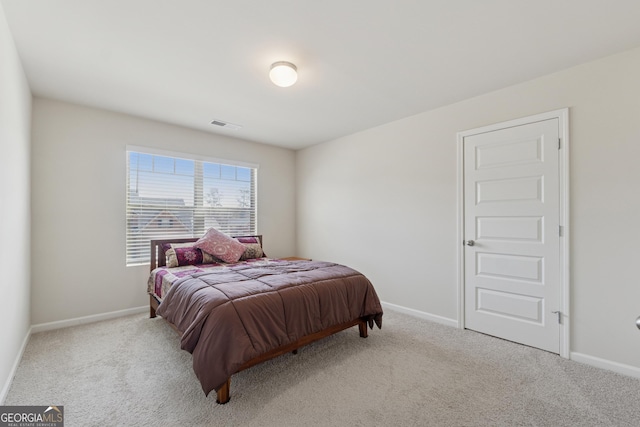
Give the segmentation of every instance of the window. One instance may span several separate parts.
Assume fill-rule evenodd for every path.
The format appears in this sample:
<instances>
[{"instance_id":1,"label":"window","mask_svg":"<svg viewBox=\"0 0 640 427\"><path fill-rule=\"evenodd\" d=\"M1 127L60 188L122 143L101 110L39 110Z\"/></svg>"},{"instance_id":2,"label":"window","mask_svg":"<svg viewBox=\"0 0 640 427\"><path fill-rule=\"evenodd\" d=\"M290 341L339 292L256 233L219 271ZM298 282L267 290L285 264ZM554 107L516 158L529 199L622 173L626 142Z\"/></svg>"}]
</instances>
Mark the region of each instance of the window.
<instances>
[{"instance_id":1,"label":"window","mask_svg":"<svg viewBox=\"0 0 640 427\"><path fill-rule=\"evenodd\" d=\"M150 239L181 237L200 237L208 228L213 227L230 235L247 235L256 234L256 193L257 167L245 166L195 159L173 154L169 155L130 150L127 154L126 256L128 265L148 263L150 258Z\"/></svg>"}]
</instances>

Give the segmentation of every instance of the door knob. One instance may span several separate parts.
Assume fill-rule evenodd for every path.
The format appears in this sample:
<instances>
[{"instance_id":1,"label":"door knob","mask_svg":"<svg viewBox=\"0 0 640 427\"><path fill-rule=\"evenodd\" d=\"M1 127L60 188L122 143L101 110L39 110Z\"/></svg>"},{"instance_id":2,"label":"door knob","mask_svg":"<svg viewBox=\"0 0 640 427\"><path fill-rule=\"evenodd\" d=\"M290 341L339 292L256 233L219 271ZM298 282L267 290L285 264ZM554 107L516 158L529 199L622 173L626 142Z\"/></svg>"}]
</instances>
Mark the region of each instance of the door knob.
<instances>
[{"instance_id":1,"label":"door knob","mask_svg":"<svg viewBox=\"0 0 640 427\"><path fill-rule=\"evenodd\" d=\"M474 246L475 244L474 240L468 240L464 243L468 246Z\"/></svg>"}]
</instances>

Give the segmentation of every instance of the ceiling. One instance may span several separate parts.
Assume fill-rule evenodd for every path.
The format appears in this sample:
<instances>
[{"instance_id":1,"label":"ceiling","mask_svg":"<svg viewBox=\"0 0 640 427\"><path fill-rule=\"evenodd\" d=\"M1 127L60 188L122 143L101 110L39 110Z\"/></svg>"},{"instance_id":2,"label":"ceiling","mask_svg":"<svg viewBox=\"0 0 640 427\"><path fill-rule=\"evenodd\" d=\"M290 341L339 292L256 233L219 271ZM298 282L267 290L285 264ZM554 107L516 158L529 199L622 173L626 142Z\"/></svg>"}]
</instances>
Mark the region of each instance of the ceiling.
<instances>
[{"instance_id":1,"label":"ceiling","mask_svg":"<svg viewBox=\"0 0 640 427\"><path fill-rule=\"evenodd\" d=\"M640 46L640 0L266 0L0 0L34 95L83 104L267 144L299 149L452 103L628 49ZM300 77L294 86L280 89L268 80L269 66L278 60L296 63ZM244 126L239 130L229 130L209 124L215 119Z\"/></svg>"}]
</instances>

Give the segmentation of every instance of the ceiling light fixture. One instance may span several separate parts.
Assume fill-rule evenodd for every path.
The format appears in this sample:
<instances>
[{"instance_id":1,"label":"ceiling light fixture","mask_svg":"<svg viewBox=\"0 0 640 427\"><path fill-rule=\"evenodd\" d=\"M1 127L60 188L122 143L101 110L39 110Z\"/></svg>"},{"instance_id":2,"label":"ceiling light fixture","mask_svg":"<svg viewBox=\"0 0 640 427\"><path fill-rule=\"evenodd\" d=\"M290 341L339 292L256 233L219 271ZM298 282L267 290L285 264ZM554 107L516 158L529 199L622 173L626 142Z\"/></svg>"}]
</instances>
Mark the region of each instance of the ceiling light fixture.
<instances>
[{"instance_id":1,"label":"ceiling light fixture","mask_svg":"<svg viewBox=\"0 0 640 427\"><path fill-rule=\"evenodd\" d=\"M297 80L297 67L293 64L289 62L284 61L280 61L272 64L270 69L269 76L272 82L276 85L282 87L288 87L294 84Z\"/></svg>"}]
</instances>

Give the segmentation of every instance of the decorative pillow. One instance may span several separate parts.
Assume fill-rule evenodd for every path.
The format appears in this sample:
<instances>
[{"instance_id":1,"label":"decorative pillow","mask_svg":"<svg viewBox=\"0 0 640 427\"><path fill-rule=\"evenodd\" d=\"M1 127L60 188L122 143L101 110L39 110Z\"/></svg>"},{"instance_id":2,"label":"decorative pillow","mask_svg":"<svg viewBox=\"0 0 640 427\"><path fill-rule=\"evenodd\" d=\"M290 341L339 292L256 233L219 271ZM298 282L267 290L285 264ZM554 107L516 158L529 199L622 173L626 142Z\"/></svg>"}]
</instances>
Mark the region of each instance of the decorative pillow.
<instances>
[{"instance_id":1,"label":"decorative pillow","mask_svg":"<svg viewBox=\"0 0 640 427\"><path fill-rule=\"evenodd\" d=\"M237 262L245 251L245 246L235 239L217 230L210 228L205 234L205 235L196 242L194 246L209 254L226 262L231 263Z\"/></svg>"},{"instance_id":2,"label":"decorative pillow","mask_svg":"<svg viewBox=\"0 0 640 427\"><path fill-rule=\"evenodd\" d=\"M245 244L245 250L240 259L243 260L261 258L265 256L261 246L259 245L261 244Z\"/></svg>"},{"instance_id":3,"label":"decorative pillow","mask_svg":"<svg viewBox=\"0 0 640 427\"><path fill-rule=\"evenodd\" d=\"M187 265L210 264L220 262L216 258L209 254L204 252L199 249L194 247L194 243L173 243L168 245L168 249L165 247L166 265L168 267L175 267Z\"/></svg>"},{"instance_id":4,"label":"decorative pillow","mask_svg":"<svg viewBox=\"0 0 640 427\"><path fill-rule=\"evenodd\" d=\"M236 237L233 237L241 243L246 244L261 244L261 243L258 236L240 236Z\"/></svg>"},{"instance_id":5,"label":"decorative pillow","mask_svg":"<svg viewBox=\"0 0 640 427\"><path fill-rule=\"evenodd\" d=\"M244 236L242 237L237 237L236 239L245 246L245 250L240 259L243 260L253 259L257 258L261 258L265 256L259 238L256 236Z\"/></svg>"}]
</instances>

